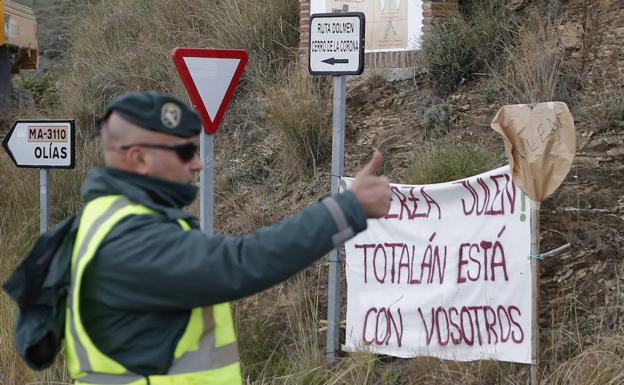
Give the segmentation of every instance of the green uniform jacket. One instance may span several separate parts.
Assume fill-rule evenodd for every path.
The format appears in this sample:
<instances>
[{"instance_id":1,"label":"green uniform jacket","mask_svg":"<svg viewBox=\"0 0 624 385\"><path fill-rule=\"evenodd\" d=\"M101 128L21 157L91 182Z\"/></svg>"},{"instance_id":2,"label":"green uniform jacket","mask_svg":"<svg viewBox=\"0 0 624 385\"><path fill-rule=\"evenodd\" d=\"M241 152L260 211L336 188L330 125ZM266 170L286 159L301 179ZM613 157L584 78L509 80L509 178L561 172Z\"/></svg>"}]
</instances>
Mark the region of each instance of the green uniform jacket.
<instances>
[{"instance_id":1,"label":"green uniform jacket","mask_svg":"<svg viewBox=\"0 0 624 385\"><path fill-rule=\"evenodd\" d=\"M290 277L327 253L338 244L366 228L366 219L360 204L351 192L333 196L326 202L315 204L297 215L241 238L234 238L221 235L207 236L198 229L183 231L175 219L182 218L189 220L196 226L196 220L180 208L192 202L196 194L196 187L147 177L112 169L93 169L82 188L87 201L106 195L123 194L131 200L156 210L160 214L130 216L115 226L103 241L94 260L87 266L81 296L81 314L87 332L100 350L132 371L143 375L164 374L170 366L176 344L187 324L191 309L238 299L263 290Z\"/></svg>"}]
</instances>

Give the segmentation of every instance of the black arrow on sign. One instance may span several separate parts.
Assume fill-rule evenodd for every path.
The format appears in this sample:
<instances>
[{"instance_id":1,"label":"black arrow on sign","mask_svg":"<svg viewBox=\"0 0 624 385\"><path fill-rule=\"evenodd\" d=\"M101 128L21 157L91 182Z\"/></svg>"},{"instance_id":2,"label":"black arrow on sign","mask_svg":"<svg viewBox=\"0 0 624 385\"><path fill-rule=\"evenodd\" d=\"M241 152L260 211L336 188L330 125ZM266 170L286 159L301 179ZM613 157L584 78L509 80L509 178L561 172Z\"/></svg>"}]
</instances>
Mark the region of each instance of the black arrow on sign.
<instances>
[{"instance_id":1,"label":"black arrow on sign","mask_svg":"<svg viewBox=\"0 0 624 385\"><path fill-rule=\"evenodd\" d=\"M332 65L337 64L347 64L349 63L349 59L336 59L332 57L322 61L324 63Z\"/></svg>"}]
</instances>

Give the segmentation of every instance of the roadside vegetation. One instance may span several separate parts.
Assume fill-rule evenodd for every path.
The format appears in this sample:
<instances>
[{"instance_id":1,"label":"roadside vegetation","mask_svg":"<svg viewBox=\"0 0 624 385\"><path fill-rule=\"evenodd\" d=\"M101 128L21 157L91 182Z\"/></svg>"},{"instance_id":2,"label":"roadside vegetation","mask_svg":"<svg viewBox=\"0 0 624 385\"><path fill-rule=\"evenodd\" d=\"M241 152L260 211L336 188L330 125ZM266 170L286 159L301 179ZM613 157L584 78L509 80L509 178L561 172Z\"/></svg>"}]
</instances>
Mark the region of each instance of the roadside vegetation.
<instances>
[{"instance_id":1,"label":"roadside vegetation","mask_svg":"<svg viewBox=\"0 0 624 385\"><path fill-rule=\"evenodd\" d=\"M298 0L163 0L141 1L90 1L81 8L70 32L59 70L44 76L23 75L16 84L31 94L34 100L13 116L0 119L4 123L18 117L75 118L79 132L77 169L52 172L52 224L77 211L81 205L79 187L87 171L101 162L97 141L91 137L95 120L111 98L127 90L159 90L186 99L186 93L169 56L174 47L238 47L251 53L248 67L216 138L216 230L237 236L274 222L328 193L331 150L331 96L328 81L310 77L297 52ZM494 149L486 135L460 133L453 94L477 89L484 105L537 102L559 97L562 93L561 73L566 72L564 54L559 42L557 1L534 1L524 9L512 12L498 0L472 0L462 2L461 13L452 15L448 23L434 27L423 43L421 68L427 73L410 80L425 97L413 112L403 139L395 136L366 134L366 127L347 122L347 141L353 154L346 168L353 169L367 157L372 146L385 150L389 174L396 182L424 184L463 178L504 164L501 146ZM324 365L327 265L321 261L287 282L261 294L236 302L235 311L244 377L248 384L370 385L435 384L526 384L528 366L497 362L458 363L428 358L401 360L362 353L343 355L333 367ZM624 318L618 310L624 294L618 284L590 305L586 299L587 289L581 279L577 290L544 294L541 340L543 383L562 385L622 384L624 357ZM0 166L0 246L0 281L4 281L26 253L38 233L38 171L16 169L2 151ZM37 384L70 384L62 353L53 367L42 373L31 372L18 358L11 343L15 309L4 293L0 297L0 385ZM586 99L568 97L573 107L596 125L596 132L620 132L624 131L624 74L610 92ZM571 224L554 235L557 240L580 239L579 243L622 242L621 236L598 227L582 232ZM376 71L366 85L370 95L389 85L387 80ZM611 258L623 258L622 253L611 248L600 251ZM394 161L406 167L389 167ZM579 218L566 213L572 223Z\"/></svg>"},{"instance_id":2,"label":"roadside vegetation","mask_svg":"<svg viewBox=\"0 0 624 385\"><path fill-rule=\"evenodd\" d=\"M481 173L495 168L504 163L503 159L492 155L489 151L481 146L473 144L457 143L450 143L428 144L424 145L417 151L413 161L412 167L409 168L404 182L410 184L429 184L438 183L456 180Z\"/></svg>"},{"instance_id":3,"label":"roadside vegetation","mask_svg":"<svg viewBox=\"0 0 624 385\"><path fill-rule=\"evenodd\" d=\"M436 92L445 95L455 90L459 85L488 73L488 69L499 67L505 58L502 54L506 47L510 46L517 35L518 29L515 15L507 11L504 2L496 0L471 0L462 2L461 13L451 13L447 22L433 25L429 34L423 36L421 65L428 71L436 86Z\"/></svg>"}]
</instances>

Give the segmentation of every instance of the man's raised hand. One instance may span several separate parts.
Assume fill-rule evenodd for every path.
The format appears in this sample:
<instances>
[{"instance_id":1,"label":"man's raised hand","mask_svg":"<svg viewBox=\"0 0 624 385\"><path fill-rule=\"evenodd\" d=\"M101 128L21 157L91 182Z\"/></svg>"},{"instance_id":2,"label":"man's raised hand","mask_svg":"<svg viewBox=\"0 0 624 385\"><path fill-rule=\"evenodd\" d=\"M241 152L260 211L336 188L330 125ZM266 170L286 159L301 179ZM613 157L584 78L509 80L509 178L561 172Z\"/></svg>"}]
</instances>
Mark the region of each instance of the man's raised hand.
<instances>
[{"instance_id":1,"label":"man's raised hand","mask_svg":"<svg viewBox=\"0 0 624 385\"><path fill-rule=\"evenodd\" d=\"M367 218L377 218L385 216L389 210L391 202L391 198L390 183L388 178L384 176L378 176L377 173L383 163L383 155L380 151L376 150L371 159L356 175L351 190L356 196L363 208Z\"/></svg>"}]
</instances>

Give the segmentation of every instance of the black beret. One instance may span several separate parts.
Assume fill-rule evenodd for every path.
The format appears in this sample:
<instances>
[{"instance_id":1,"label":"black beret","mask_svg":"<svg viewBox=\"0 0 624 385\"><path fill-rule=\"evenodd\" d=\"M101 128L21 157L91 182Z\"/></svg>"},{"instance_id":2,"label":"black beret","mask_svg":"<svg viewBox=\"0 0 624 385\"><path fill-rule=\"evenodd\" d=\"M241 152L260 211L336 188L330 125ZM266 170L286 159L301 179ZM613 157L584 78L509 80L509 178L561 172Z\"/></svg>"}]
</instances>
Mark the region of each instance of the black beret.
<instances>
[{"instance_id":1,"label":"black beret","mask_svg":"<svg viewBox=\"0 0 624 385\"><path fill-rule=\"evenodd\" d=\"M118 113L126 120L140 127L150 130L164 133L181 137L192 137L200 134L202 128L201 121L198 114L185 103L172 96L163 94L153 91L146 92L129 92L121 95L112 100L107 107L103 116L97 121L98 131L100 124L108 118L113 111Z\"/></svg>"}]
</instances>

